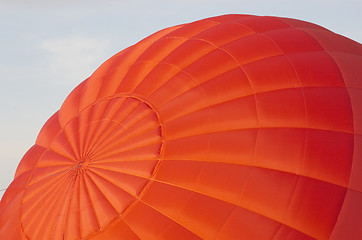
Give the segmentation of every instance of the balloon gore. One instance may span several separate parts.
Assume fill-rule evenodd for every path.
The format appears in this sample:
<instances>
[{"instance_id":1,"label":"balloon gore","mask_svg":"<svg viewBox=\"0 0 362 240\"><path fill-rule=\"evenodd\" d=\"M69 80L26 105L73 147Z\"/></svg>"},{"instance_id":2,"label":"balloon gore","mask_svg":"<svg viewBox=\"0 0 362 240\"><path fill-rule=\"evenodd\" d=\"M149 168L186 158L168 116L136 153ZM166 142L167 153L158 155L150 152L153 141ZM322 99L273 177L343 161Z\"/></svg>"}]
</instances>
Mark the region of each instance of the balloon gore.
<instances>
[{"instance_id":1,"label":"balloon gore","mask_svg":"<svg viewBox=\"0 0 362 240\"><path fill-rule=\"evenodd\" d=\"M362 48L360 44L312 23L286 18L243 15L224 15L164 29L113 56L71 92L59 110L45 124L39 134L35 144L24 156L19 165L13 181L2 198L0 205L0 239L93 239L174 239L244 239L251 240L346 239L353 240L362 239L362 87Z\"/></svg>"}]
</instances>

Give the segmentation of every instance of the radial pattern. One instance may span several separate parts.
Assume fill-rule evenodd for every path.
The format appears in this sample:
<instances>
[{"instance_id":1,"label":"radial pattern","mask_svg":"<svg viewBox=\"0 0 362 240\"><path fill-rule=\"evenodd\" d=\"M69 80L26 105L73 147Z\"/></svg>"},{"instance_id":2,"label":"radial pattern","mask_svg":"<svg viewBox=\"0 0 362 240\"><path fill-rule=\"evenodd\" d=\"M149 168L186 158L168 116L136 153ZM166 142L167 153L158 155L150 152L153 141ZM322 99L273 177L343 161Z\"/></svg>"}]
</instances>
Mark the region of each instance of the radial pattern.
<instances>
[{"instance_id":1,"label":"radial pattern","mask_svg":"<svg viewBox=\"0 0 362 240\"><path fill-rule=\"evenodd\" d=\"M44 236L49 236L49 240L62 235L67 239L81 239L102 229L113 220L121 215L134 202L138 199L152 176L159 161L162 147L162 127L154 110L146 102L135 97L118 95L110 98L99 100L81 111L78 115L69 121L50 143L49 147L39 158L36 168L29 179L22 202L21 216L23 230L30 239L40 239Z\"/></svg>"},{"instance_id":2,"label":"radial pattern","mask_svg":"<svg viewBox=\"0 0 362 240\"><path fill-rule=\"evenodd\" d=\"M0 208L0 239L90 239L94 240L133 239L147 240L160 239L205 239L209 240L236 239L259 240L362 239L362 228L358 225L362 219L362 45L316 25L292 19L243 15L225 15L164 29L115 55L98 68L95 73L72 91L58 112L49 119L41 131L34 146L26 153L18 167L14 180L1 201Z\"/></svg>"}]
</instances>

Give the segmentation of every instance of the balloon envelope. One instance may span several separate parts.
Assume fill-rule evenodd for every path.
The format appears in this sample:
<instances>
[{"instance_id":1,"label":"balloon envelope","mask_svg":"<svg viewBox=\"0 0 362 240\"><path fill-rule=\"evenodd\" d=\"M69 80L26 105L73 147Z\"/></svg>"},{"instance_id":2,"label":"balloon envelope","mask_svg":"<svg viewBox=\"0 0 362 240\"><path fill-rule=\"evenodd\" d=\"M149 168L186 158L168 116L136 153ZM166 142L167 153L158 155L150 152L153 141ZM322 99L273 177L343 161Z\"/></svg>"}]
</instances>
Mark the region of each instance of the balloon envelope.
<instances>
[{"instance_id":1,"label":"balloon envelope","mask_svg":"<svg viewBox=\"0 0 362 240\"><path fill-rule=\"evenodd\" d=\"M34 145L21 160L12 183L0 202L0 239L203 239L293 240L304 239L362 239L362 135L362 49L360 44L314 24L292 19L243 15L223 15L161 30L110 58L91 76L73 90L59 110L44 125Z\"/></svg>"}]
</instances>

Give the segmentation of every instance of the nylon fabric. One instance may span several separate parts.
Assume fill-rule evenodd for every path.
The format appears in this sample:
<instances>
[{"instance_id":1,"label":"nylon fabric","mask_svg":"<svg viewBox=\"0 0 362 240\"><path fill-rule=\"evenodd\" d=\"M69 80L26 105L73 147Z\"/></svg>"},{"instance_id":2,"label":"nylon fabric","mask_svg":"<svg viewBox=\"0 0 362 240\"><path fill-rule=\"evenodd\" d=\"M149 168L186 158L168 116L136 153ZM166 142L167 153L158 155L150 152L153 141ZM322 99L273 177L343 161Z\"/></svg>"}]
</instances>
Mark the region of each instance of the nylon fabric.
<instances>
[{"instance_id":1,"label":"nylon fabric","mask_svg":"<svg viewBox=\"0 0 362 240\"><path fill-rule=\"evenodd\" d=\"M362 219L362 48L360 44L317 25L294 19L234 14L214 17L164 29L113 56L71 92L59 110L45 124L39 134L35 144L24 156L20 162L13 181L0 201L0 239L24 240L67 239L111 240L194 239L222 240L231 239L262 240L309 240L313 239L358 240L362 238L360 225Z\"/></svg>"}]
</instances>

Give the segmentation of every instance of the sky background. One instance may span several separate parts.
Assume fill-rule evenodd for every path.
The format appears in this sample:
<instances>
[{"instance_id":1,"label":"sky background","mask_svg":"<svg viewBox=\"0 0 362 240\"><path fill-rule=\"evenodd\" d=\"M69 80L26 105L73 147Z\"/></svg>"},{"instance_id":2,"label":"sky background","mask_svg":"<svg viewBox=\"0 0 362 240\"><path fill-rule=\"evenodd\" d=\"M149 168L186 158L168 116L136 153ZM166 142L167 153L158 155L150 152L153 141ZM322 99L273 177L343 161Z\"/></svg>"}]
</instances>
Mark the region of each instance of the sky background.
<instances>
[{"instance_id":1,"label":"sky background","mask_svg":"<svg viewBox=\"0 0 362 240\"><path fill-rule=\"evenodd\" d=\"M0 0L0 143L0 189L5 189L11 183L17 166L22 157L34 143L41 128L48 118L59 109L66 96L82 81L89 76L105 61L113 55L125 48L136 43L145 37L163 28L193 21L208 17L232 13L290 17L315 23L361 43L362 39L362 0L304 0L300 1L286 0L188 0L140 0L118 0ZM4 192L0 191L0 198Z\"/></svg>"}]
</instances>

